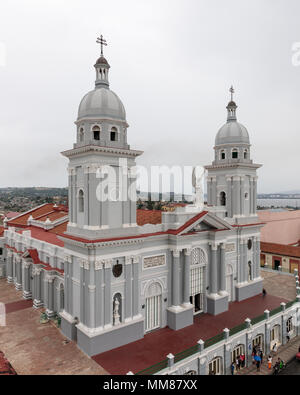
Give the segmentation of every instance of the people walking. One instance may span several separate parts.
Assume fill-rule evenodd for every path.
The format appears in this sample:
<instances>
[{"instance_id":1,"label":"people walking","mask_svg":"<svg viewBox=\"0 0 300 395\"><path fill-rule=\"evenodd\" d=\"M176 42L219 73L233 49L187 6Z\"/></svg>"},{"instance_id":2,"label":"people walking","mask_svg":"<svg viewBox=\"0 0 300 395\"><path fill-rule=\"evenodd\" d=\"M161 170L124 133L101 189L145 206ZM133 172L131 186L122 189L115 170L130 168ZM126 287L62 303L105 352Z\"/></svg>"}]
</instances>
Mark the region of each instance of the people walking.
<instances>
[{"instance_id":1,"label":"people walking","mask_svg":"<svg viewBox=\"0 0 300 395\"><path fill-rule=\"evenodd\" d=\"M235 367L234 362L232 362L230 369L231 367L231 375L234 375Z\"/></svg>"},{"instance_id":2,"label":"people walking","mask_svg":"<svg viewBox=\"0 0 300 395\"><path fill-rule=\"evenodd\" d=\"M262 293L263 297L265 297L267 293L265 289L263 287Z\"/></svg>"},{"instance_id":3,"label":"people walking","mask_svg":"<svg viewBox=\"0 0 300 395\"><path fill-rule=\"evenodd\" d=\"M272 357L270 354L267 361L268 361L268 369L271 370L272 366Z\"/></svg>"}]
</instances>

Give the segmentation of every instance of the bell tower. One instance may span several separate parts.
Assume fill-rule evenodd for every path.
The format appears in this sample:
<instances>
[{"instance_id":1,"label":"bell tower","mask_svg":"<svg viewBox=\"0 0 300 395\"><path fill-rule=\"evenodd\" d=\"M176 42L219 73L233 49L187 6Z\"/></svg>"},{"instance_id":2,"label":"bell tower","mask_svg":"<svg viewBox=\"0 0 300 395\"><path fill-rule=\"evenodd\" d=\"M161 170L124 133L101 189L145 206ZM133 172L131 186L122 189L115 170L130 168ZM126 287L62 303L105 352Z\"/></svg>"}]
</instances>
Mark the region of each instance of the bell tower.
<instances>
[{"instance_id":1,"label":"bell tower","mask_svg":"<svg viewBox=\"0 0 300 395\"><path fill-rule=\"evenodd\" d=\"M262 166L253 163L250 153L250 141L248 131L242 124L237 121L237 106L233 98L234 90L232 86L230 89L231 99L226 107L227 111L227 121L221 128L216 136L214 149L215 153L215 158L211 165L205 167L208 171L207 184L207 194L208 205L218 207L218 213L233 223L247 223L255 221L257 217L256 209L257 203L257 179L256 170Z\"/></svg>"},{"instance_id":2,"label":"bell tower","mask_svg":"<svg viewBox=\"0 0 300 395\"><path fill-rule=\"evenodd\" d=\"M127 140L127 124L125 110L123 104L117 95L110 89L108 75L110 66L103 54L103 46L107 45L102 36L97 41L101 46L101 55L94 66L96 71L95 88L84 96L79 106L78 115L76 122L77 132L76 141L72 149L63 152L62 154L69 159L69 219L67 234L92 239L96 239L106 235L110 236L129 235L134 234L136 230L136 198L135 159L143 152L130 149Z\"/></svg>"}]
</instances>

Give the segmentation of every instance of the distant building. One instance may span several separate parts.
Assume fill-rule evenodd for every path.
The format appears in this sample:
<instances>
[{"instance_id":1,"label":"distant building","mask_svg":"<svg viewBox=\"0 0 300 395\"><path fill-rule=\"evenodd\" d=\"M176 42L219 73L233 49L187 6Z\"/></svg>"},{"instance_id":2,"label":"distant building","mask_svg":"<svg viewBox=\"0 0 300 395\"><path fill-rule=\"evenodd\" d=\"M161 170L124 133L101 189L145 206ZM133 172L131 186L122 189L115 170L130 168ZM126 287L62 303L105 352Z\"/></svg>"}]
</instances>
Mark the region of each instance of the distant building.
<instances>
[{"instance_id":1,"label":"distant building","mask_svg":"<svg viewBox=\"0 0 300 395\"><path fill-rule=\"evenodd\" d=\"M261 231L261 266L265 266L276 270L280 270L293 273L295 268L300 272L300 210L288 211L284 211L280 212L263 210L264 211L258 211L258 216L261 222L265 223L265 224Z\"/></svg>"}]
</instances>

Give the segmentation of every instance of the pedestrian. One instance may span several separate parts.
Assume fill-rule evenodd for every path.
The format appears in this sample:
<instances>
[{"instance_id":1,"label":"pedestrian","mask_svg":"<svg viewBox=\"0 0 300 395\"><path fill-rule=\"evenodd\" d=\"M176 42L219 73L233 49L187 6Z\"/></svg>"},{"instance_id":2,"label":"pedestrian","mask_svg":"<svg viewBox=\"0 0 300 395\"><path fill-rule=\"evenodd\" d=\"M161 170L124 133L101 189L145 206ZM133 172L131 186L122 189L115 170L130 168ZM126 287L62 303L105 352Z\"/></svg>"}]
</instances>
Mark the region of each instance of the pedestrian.
<instances>
[{"instance_id":1,"label":"pedestrian","mask_svg":"<svg viewBox=\"0 0 300 395\"><path fill-rule=\"evenodd\" d=\"M275 355L277 352L277 343L274 343L273 348L272 346L272 350L274 353Z\"/></svg>"},{"instance_id":2,"label":"pedestrian","mask_svg":"<svg viewBox=\"0 0 300 395\"><path fill-rule=\"evenodd\" d=\"M287 334L286 338L287 340L287 344L290 340L290 336L291 335Z\"/></svg>"},{"instance_id":3,"label":"pedestrian","mask_svg":"<svg viewBox=\"0 0 300 395\"><path fill-rule=\"evenodd\" d=\"M234 375L235 366L233 361L232 363L231 366L231 375Z\"/></svg>"},{"instance_id":4,"label":"pedestrian","mask_svg":"<svg viewBox=\"0 0 300 395\"><path fill-rule=\"evenodd\" d=\"M267 293L265 289L263 287L262 293L263 297L265 297Z\"/></svg>"},{"instance_id":5,"label":"pedestrian","mask_svg":"<svg viewBox=\"0 0 300 395\"><path fill-rule=\"evenodd\" d=\"M243 354L240 356L241 362L241 367L244 368L245 366L245 354Z\"/></svg>"},{"instance_id":6,"label":"pedestrian","mask_svg":"<svg viewBox=\"0 0 300 395\"><path fill-rule=\"evenodd\" d=\"M263 353L262 349L260 349L259 354L259 355L261 359L261 363L263 363Z\"/></svg>"},{"instance_id":7,"label":"pedestrian","mask_svg":"<svg viewBox=\"0 0 300 395\"><path fill-rule=\"evenodd\" d=\"M280 357L279 359L279 366L280 370L283 369L284 365L284 363L282 359Z\"/></svg>"},{"instance_id":8,"label":"pedestrian","mask_svg":"<svg viewBox=\"0 0 300 395\"><path fill-rule=\"evenodd\" d=\"M274 366L274 375L277 375L279 372L279 366L278 361L277 361Z\"/></svg>"},{"instance_id":9,"label":"pedestrian","mask_svg":"<svg viewBox=\"0 0 300 395\"><path fill-rule=\"evenodd\" d=\"M272 364L272 359L271 355L269 355L268 360L268 369L271 370Z\"/></svg>"},{"instance_id":10,"label":"pedestrian","mask_svg":"<svg viewBox=\"0 0 300 395\"><path fill-rule=\"evenodd\" d=\"M240 369L239 358L237 357L235 362L236 364L236 370L239 371Z\"/></svg>"},{"instance_id":11,"label":"pedestrian","mask_svg":"<svg viewBox=\"0 0 300 395\"><path fill-rule=\"evenodd\" d=\"M261 361L259 360L256 361L257 372L261 371L260 370L260 367Z\"/></svg>"}]
</instances>

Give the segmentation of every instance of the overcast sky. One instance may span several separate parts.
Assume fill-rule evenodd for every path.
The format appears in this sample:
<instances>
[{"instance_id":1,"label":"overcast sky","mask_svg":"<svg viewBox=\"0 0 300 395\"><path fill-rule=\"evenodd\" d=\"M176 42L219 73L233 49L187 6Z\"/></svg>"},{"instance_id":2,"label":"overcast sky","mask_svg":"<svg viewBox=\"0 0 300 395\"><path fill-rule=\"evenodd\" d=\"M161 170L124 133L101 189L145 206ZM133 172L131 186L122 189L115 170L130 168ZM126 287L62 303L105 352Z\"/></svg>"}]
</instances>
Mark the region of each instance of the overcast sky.
<instances>
[{"instance_id":1,"label":"overcast sky","mask_svg":"<svg viewBox=\"0 0 300 395\"><path fill-rule=\"evenodd\" d=\"M215 135L226 119L226 106L229 99L229 88L232 83L236 90L235 99L238 105L238 119L249 131L254 161L264 165L259 171L259 192L273 192L300 189L300 110L300 67L292 66L292 44L300 41L300 4L299 0L114 0L0 0L0 102L1 167L0 186L67 186L67 161L59 152L71 148L75 141L77 109L82 96L93 88L95 77L93 65L99 54L99 48L95 42L98 35L103 33L109 44L104 53L111 66L110 87L119 95L125 106L129 125L128 138L131 147L145 151L138 163L148 165L204 165L212 162ZM2 61L6 48L6 62Z\"/></svg>"}]
</instances>

